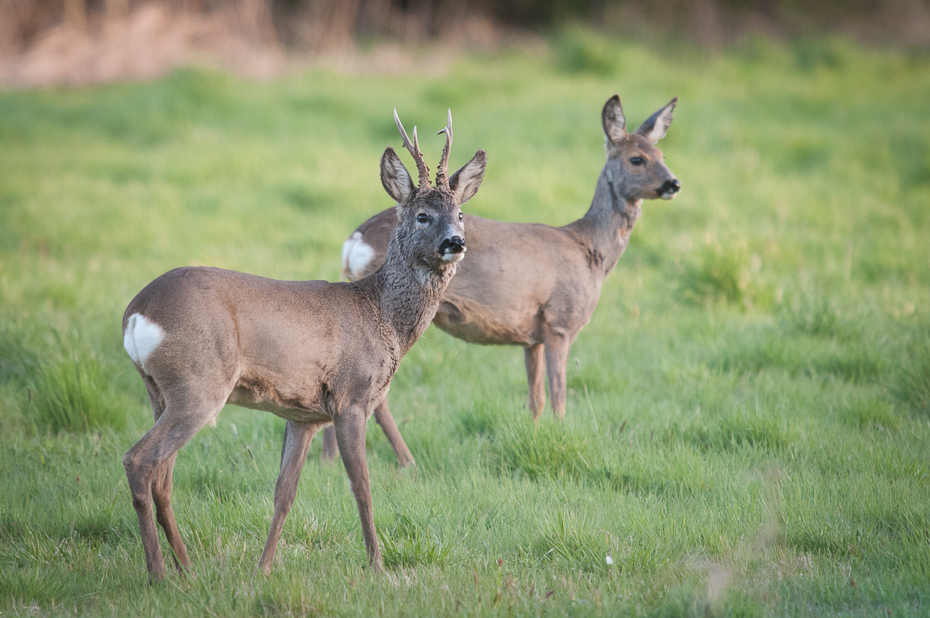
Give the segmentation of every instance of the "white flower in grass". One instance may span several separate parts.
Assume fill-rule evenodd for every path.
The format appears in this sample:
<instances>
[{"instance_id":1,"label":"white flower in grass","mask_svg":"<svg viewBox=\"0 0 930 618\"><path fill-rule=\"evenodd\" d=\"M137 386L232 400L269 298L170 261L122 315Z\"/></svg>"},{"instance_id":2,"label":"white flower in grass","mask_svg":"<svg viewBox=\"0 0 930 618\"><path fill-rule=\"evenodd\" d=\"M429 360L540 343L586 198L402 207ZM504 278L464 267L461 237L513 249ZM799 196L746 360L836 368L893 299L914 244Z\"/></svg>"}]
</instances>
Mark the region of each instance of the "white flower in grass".
<instances>
[{"instance_id":1,"label":"white flower in grass","mask_svg":"<svg viewBox=\"0 0 930 618\"><path fill-rule=\"evenodd\" d=\"M613 565L614 562L610 554L610 552L609 551L606 557L606 563L608 566Z\"/></svg>"}]
</instances>

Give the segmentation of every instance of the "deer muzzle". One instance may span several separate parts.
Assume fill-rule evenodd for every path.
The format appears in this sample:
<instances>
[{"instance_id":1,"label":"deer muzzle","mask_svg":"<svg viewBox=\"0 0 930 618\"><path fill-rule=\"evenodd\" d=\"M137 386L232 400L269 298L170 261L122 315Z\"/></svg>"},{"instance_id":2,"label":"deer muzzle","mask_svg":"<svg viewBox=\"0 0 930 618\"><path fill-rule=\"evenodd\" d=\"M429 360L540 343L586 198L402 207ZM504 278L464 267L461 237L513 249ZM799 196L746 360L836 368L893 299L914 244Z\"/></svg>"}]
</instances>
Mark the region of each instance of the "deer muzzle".
<instances>
[{"instance_id":1,"label":"deer muzzle","mask_svg":"<svg viewBox=\"0 0 930 618\"><path fill-rule=\"evenodd\" d=\"M458 261L462 259L466 250L465 239L457 235L446 239L440 244L439 253L444 261Z\"/></svg>"},{"instance_id":2,"label":"deer muzzle","mask_svg":"<svg viewBox=\"0 0 930 618\"><path fill-rule=\"evenodd\" d=\"M673 198L680 192L681 184L677 179L673 178L672 179L666 180L657 192L662 199L668 200Z\"/></svg>"}]
</instances>

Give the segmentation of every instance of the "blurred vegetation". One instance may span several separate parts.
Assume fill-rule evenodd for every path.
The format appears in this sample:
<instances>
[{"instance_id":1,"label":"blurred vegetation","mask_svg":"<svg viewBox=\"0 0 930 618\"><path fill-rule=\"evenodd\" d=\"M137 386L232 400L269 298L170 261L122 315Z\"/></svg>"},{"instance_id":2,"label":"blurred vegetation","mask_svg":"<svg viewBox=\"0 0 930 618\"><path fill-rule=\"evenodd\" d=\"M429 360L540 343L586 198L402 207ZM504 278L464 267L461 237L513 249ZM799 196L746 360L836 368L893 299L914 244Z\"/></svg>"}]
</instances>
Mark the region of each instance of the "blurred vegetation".
<instances>
[{"instance_id":1,"label":"blurred vegetation","mask_svg":"<svg viewBox=\"0 0 930 618\"><path fill-rule=\"evenodd\" d=\"M258 84L217 72L187 69L150 83L0 92L0 612L12 615L447 615L925 615L930 565L930 418L927 407L930 348L930 122L930 63L922 51L865 49L840 36L779 41L757 35L716 54L686 42L657 46L570 26L553 34L545 47L465 54L441 73L340 75L321 67ZM376 522L389 571L381 578L368 573L355 504L341 466L322 466L314 443L270 578L252 576L269 525L284 424L277 417L231 406L179 452L173 504L195 565L194 575L150 587L120 457L152 426L144 387L122 348L120 319L127 302L150 280L174 266L208 264L283 279L338 279L341 242L366 218L391 205L377 178L380 153L399 142L390 109L422 128L424 152L438 160L443 139L428 135L455 112L454 167L484 147L490 156L484 184L465 210L484 217L562 225L585 213L604 159L600 107L617 91L632 125L677 95L680 101L661 149L684 189L673 202L647 202L623 260L605 282L598 308L572 348L566 419L530 421L522 353L514 348L471 346L430 328L404 359L391 388L391 408L418 463L417 470L398 471L393 451L374 422L367 435Z\"/></svg>"},{"instance_id":2,"label":"blurred vegetation","mask_svg":"<svg viewBox=\"0 0 930 618\"><path fill-rule=\"evenodd\" d=\"M740 40L753 33L790 37L810 37L825 33L841 34L883 44L930 47L930 2L926 0L811 0L801 3L794 0L666 0L650 2L627 0L321 0L113 0L8 0L0 5L0 16L5 17L5 27L0 27L0 51L25 47L45 31L63 22L83 29L120 19L144 5L161 5L175 14L229 14L229 27L255 39L273 40L292 48L319 51L344 46L351 41L386 37L408 44L436 40L481 44L495 38L491 30L512 29L545 32L563 28L567 23L577 23L616 34L674 38L683 35L700 44L715 46ZM836 62L842 58L812 46L803 51L812 62Z\"/></svg>"}]
</instances>

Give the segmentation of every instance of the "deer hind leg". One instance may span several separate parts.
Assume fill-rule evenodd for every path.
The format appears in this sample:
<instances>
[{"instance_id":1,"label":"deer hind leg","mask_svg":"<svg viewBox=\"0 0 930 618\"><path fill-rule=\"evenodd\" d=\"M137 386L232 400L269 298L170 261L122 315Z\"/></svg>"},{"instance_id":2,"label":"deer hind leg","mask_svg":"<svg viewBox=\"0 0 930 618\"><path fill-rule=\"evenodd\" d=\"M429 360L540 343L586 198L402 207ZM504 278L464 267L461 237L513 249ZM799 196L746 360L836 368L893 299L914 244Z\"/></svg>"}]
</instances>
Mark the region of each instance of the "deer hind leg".
<instances>
[{"instance_id":1,"label":"deer hind leg","mask_svg":"<svg viewBox=\"0 0 930 618\"><path fill-rule=\"evenodd\" d=\"M279 475L275 486L274 503L274 512L268 536L258 567L264 575L270 575L277 547L285 520L292 506L295 497L300 476L312 439L321 426L287 421L282 449Z\"/></svg>"},{"instance_id":2,"label":"deer hind leg","mask_svg":"<svg viewBox=\"0 0 930 618\"><path fill-rule=\"evenodd\" d=\"M546 398L545 389L545 375L544 348L543 344L538 344L524 348L526 369L528 381L529 393L529 399L528 404L534 418L534 421L538 419L545 405Z\"/></svg>"},{"instance_id":3,"label":"deer hind leg","mask_svg":"<svg viewBox=\"0 0 930 618\"><path fill-rule=\"evenodd\" d=\"M176 569L181 572L191 569L191 562L179 531L171 503L171 498L173 470L175 464L177 453L175 453L159 467L154 476L152 484L152 494L156 510L156 518L158 523L164 531L167 540L172 550L172 556Z\"/></svg>"},{"instance_id":4,"label":"deer hind leg","mask_svg":"<svg viewBox=\"0 0 930 618\"><path fill-rule=\"evenodd\" d=\"M564 418L566 399L566 390L567 362L571 344L567 336L561 335L550 335L545 344L545 353L546 369L549 386L551 405L555 416L559 421Z\"/></svg>"},{"instance_id":5,"label":"deer hind leg","mask_svg":"<svg viewBox=\"0 0 930 618\"><path fill-rule=\"evenodd\" d=\"M334 423L336 436L346 471L348 475L357 504L370 566L377 571L382 570L382 559L373 519L372 502L369 475L365 450L365 432L367 420L367 411L361 407L356 406L345 410L335 418Z\"/></svg>"},{"instance_id":6,"label":"deer hind leg","mask_svg":"<svg viewBox=\"0 0 930 618\"><path fill-rule=\"evenodd\" d=\"M374 415L377 422L382 429L391 444L396 455L401 469L411 465L415 465L414 459L402 436L390 411L388 404L387 397L375 408Z\"/></svg>"},{"instance_id":7,"label":"deer hind leg","mask_svg":"<svg viewBox=\"0 0 930 618\"><path fill-rule=\"evenodd\" d=\"M152 511L153 502L157 499L160 519L175 553L189 562L170 507L170 478L176 453L187 442L214 416L220 411L232 387L213 397L203 397L183 388L166 395L162 412L152 428L142 439L127 452L123 459L134 508L138 518L148 572L152 580L162 579L166 573Z\"/></svg>"},{"instance_id":8,"label":"deer hind leg","mask_svg":"<svg viewBox=\"0 0 930 618\"><path fill-rule=\"evenodd\" d=\"M333 425L329 425L323 431L323 441L321 453L321 461L331 464L339 453L339 447L336 438L335 430Z\"/></svg>"},{"instance_id":9,"label":"deer hind leg","mask_svg":"<svg viewBox=\"0 0 930 618\"><path fill-rule=\"evenodd\" d=\"M175 566L180 571L190 568L191 564L186 548L181 538L171 504L171 497L173 470L176 458L176 454L168 459L156 472L152 485L152 494L155 505L157 521L161 526L172 549ZM140 370L144 382L151 402L156 423L165 410L165 402L156 384L152 378Z\"/></svg>"}]
</instances>

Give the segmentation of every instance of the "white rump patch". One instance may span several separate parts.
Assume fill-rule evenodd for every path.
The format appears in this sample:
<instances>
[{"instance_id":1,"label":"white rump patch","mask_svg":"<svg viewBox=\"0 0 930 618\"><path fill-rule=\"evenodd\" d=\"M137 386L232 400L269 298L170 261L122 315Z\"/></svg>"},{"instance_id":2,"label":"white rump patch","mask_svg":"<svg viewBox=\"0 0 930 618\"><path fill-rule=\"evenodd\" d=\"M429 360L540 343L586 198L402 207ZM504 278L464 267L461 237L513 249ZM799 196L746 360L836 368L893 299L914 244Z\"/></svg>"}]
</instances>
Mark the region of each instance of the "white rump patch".
<instances>
[{"instance_id":1,"label":"white rump patch","mask_svg":"<svg viewBox=\"0 0 930 618\"><path fill-rule=\"evenodd\" d=\"M374 249L362 240L362 234L356 231L345 241L342 251L342 259L344 272L349 274L352 280L358 279L368 266L374 256Z\"/></svg>"},{"instance_id":2,"label":"white rump patch","mask_svg":"<svg viewBox=\"0 0 930 618\"><path fill-rule=\"evenodd\" d=\"M356 231L344 242L341 256L343 268L344 270L348 271L348 258L352 248L361 237L361 233Z\"/></svg>"},{"instance_id":3,"label":"white rump patch","mask_svg":"<svg viewBox=\"0 0 930 618\"><path fill-rule=\"evenodd\" d=\"M128 319L124 335L124 347L133 362L145 370L145 361L161 342L164 338L165 334L162 328L139 313L135 313Z\"/></svg>"}]
</instances>

